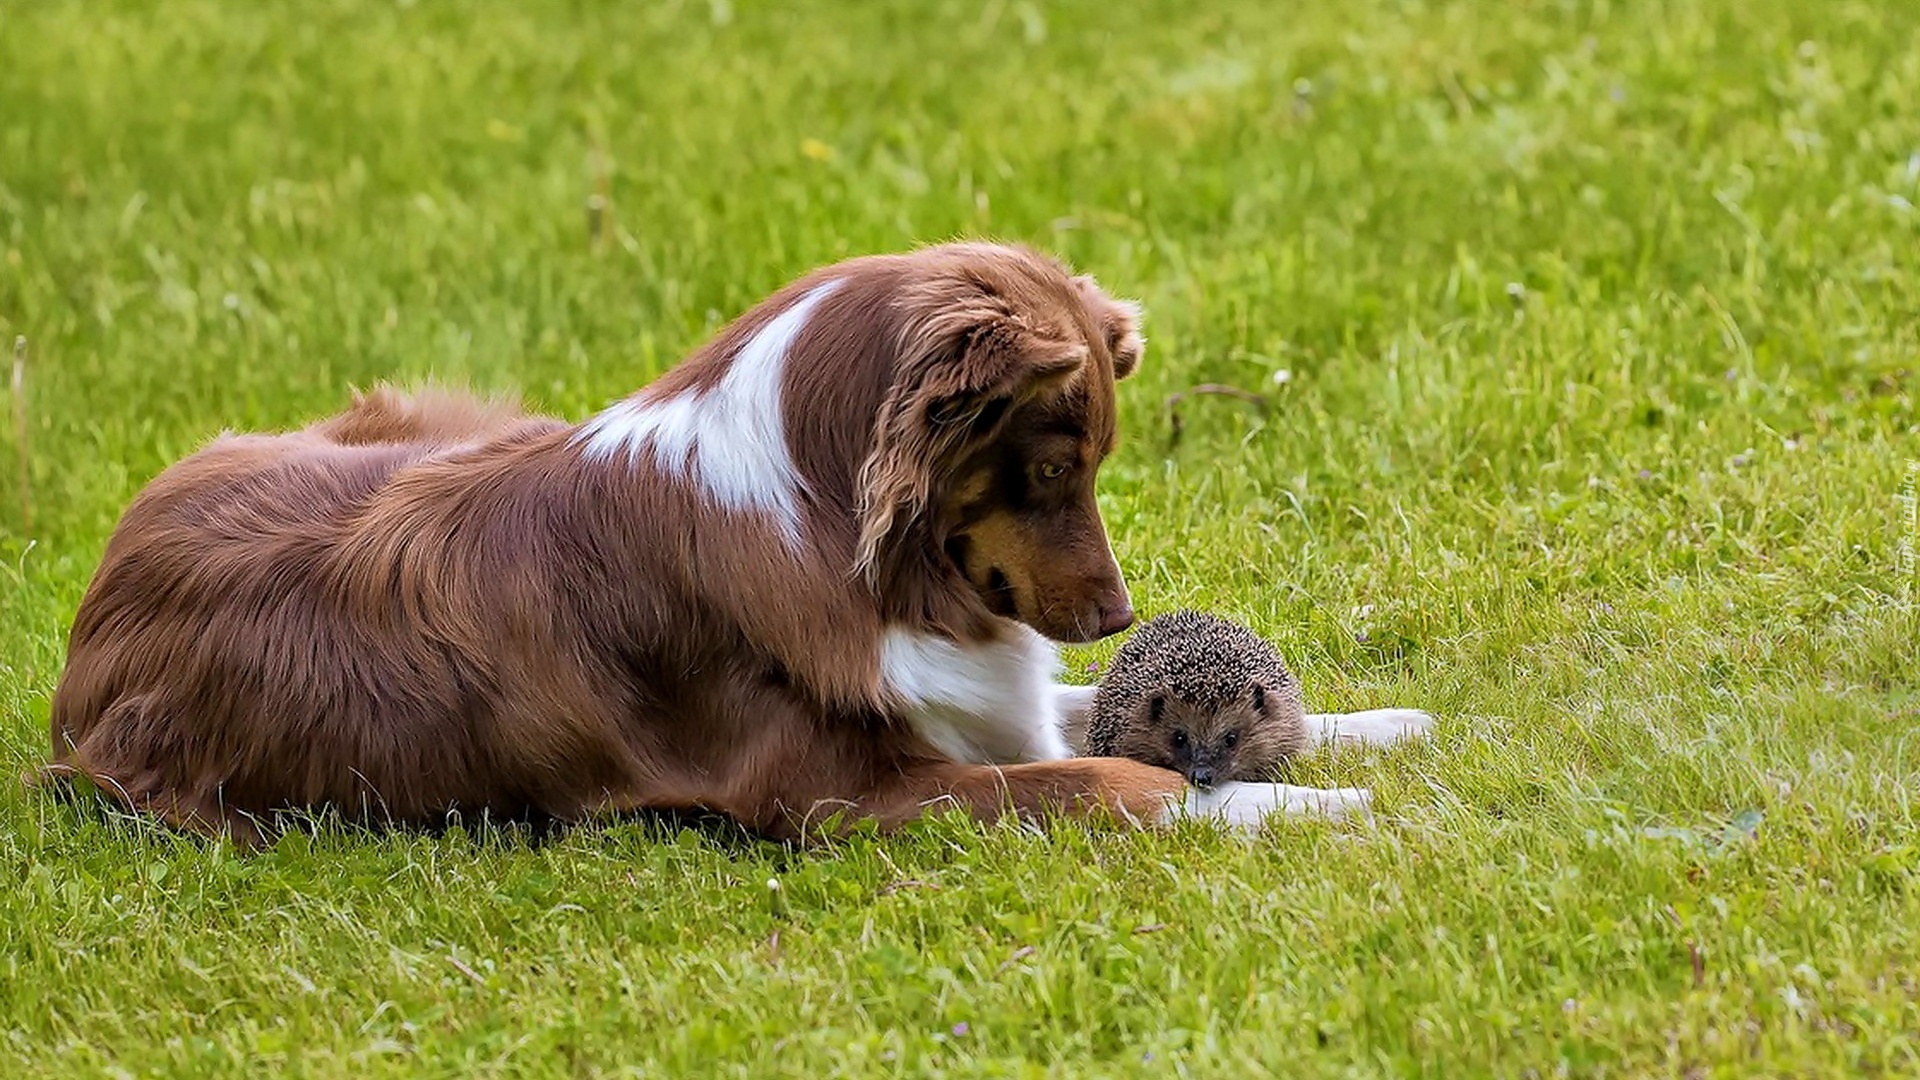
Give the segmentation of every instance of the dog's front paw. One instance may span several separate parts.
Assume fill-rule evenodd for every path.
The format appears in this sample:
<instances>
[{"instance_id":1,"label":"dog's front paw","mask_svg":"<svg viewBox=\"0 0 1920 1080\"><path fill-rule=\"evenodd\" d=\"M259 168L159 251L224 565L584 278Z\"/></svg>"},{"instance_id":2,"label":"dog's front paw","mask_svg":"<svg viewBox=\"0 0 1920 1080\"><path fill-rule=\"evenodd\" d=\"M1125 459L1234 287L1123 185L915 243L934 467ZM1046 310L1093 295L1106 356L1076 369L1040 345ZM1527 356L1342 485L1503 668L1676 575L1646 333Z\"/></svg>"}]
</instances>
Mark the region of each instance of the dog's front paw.
<instances>
[{"instance_id":1,"label":"dog's front paw","mask_svg":"<svg viewBox=\"0 0 1920 1080\"><path fill-rule=\"evenodd\" d=\"M1229 782L1214 787L1188 789L1183 800L1169 803L1165 820L1170 822L1184 818L1211 820L1234 828L1254 828L1271 816L1317 816L1338 820L1353 817L1370 818L1371 792L1361 788L1322 789L1275 783Z\"/></svg>"},{"instance_id":2,"label":"dog's front paw","mask_svg":"<svg viewBox=\"0 0 1920 1080\"><path fill-rule=\"evenodd\" d=\"M1333 789L1291 788L1284 809L1286 813L1322 816L1335 820L1352 818L1371 819L1372 792L1365 788L1337 788Z\"/></svg>"},{"instance_id":3,"label":"dog's front paw","mask_svg":"<svg viewBox=\"0 0 1920 1080\"><path fill-rule=\"evenodd\" d=\"M1423 710L1388 708L1340 714L1316 714L1307 719L1322 743L1336 744L1353 743L1369 745L1385 745L1408 739L1422 739L1430 737L1435 726L1434 718Z\"/></svg>"}]
</instances>

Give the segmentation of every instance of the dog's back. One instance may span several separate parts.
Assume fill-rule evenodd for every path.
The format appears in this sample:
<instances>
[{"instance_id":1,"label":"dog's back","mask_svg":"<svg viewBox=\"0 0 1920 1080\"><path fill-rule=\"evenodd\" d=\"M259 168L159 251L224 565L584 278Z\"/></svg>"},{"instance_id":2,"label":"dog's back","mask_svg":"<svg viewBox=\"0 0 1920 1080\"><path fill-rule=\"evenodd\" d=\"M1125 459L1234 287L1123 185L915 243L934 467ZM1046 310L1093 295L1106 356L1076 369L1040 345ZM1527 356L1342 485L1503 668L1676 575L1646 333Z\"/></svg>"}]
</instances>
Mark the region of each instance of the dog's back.
<instances>
[{"instance_id":1,"label":"dog's back","mask_svg":"<svg viewBox=\"0 0 1920 1080\"><path fill-rule=\"evenodd\" d=\"M367 392L355 394L349 410L307 428L310 433L343 445L417 444L444 445L476 442L528 426L554 425L558 422L528 417L519 406L507 400L479 397L458 391L428 386L409 393L381 384Z\"/></svg>"},{"instance_id":2,"label":"dog's back","mask_svg":"<svg viewBox=\"0 0 1920 1080\"><path fill-rule=\"evenodd\" d=\"M365 669L370 660L426 668L435 658L377 655L394 647L377 634L378 620L315 617L319 609L349 607L359 600L332 557L354 537L356 523L402 471L467 454L491 442L530 438L566 425L525 415L507 404L438 391L409 396L385 387L357 397L350 410L305 429L283 434L226 435L165 470L135 498L116 529L71 630L68 671L52 702L53 761L41 779L80 774L110 778L120 799L155 809L178 823L240 827L229 811L252 801L244 790L248 762L283 773L291 761L355 760L394 773L460 775L464 770L418 759L474 744L470 736L405 747L369 728L371 709L355 718L354 697L370 689ZM267 744L248 717L248 698L294 682L322 686L331 717L282 717L277 742L299 732L311 739L358 744L347 754ZM226 671L220 679L170 679L169 672L231 666L251 657L253 671ZM230 687L221 700L177 699L161 688ZM311 772L301 786L320 794L334 779ZM229 790L205 790L195 777L223 774ZM375 790L406 790L408 783L382 784L368 776ZM172 722L183 712L199 718L193 726ZM255 643L242 651L222 646L236 639ZM200 767L217 757L222 768Z\"/></svg>"}]
</instances>

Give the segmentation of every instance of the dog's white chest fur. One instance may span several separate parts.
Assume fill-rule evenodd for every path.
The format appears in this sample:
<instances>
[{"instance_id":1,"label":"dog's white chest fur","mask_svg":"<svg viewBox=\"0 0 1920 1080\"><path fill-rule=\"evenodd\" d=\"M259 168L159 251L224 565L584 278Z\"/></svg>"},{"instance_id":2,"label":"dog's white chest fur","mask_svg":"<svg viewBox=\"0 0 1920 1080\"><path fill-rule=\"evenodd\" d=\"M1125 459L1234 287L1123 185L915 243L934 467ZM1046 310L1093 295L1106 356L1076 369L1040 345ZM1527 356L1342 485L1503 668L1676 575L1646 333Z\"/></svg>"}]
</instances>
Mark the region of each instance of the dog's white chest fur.
<instances>
[{"instance_id":1,"label":"dog's white chest fur","mask_svg":"<svg viewBox=\"0 0 1920 1080\"><path fill-rule=\"evenodd\" d=\"M880 646L881 685L895 713L931 745L955 763L1002 764L1060 760L1073 756L1062 733L1061 699L1053 684L1060 665L1057 650L1046 639L1023 625L1008 622L994 642L964 644L935 635L898 628L887 630Z\"/></svg>"}]
</instances>

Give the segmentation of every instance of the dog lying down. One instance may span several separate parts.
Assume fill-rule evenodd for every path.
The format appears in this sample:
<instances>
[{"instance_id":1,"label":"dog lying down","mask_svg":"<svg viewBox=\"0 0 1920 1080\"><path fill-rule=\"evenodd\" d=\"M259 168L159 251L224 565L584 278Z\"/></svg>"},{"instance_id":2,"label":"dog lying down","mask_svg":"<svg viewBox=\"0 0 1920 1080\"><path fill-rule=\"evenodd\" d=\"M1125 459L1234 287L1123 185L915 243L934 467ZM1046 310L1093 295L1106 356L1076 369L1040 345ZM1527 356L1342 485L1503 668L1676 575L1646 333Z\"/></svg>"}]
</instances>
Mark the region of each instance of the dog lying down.
<instances>
[{"instance_id":1,"label":"dog lying down","mask_svg":"<svg viewBox=\"0 0 1920 1080\"><path fill-rule=\"evenodd\" d=\"M1364 811L1368 793L1246 782L1189 790L1179 772L1122 759L1072 757L1062 727L1090 704L1092 688L1058 686L1055 642L1085 642L1126 629L1134 615L1094 500L1095 473L1115 444L1115 384L1141 361L1138 309L1025 248L965 242L841 263L807 274L743 315L664 377L577 426L449 393L369 392L342 414L293 433L225 435L159 474L126 510L77 614L51 715L52 761L35 779L83 775L113 799L179 827L256 844L275 810L328 808L367 822L435 822L452 812L561 822L638 809L719 813L773 838L799 838L868 817L894 827L932 808L956 807L979 817L1103 814L1141 825L1200 815L1251 825L1274 813ZM1313 726L1326 740L1384 738L1376 719L1324 716Z\"/></svg>"}]
</instances>

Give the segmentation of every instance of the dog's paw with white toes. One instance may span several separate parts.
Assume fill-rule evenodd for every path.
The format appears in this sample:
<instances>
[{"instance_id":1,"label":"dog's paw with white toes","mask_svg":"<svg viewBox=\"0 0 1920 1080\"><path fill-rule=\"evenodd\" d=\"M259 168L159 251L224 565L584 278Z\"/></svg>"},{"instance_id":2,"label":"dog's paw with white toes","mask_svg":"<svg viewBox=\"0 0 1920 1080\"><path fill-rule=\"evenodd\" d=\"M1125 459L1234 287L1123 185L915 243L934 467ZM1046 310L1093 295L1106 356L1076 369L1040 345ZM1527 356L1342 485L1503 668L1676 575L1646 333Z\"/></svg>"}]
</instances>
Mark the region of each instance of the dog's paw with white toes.
<instances>
[{"instance_id":1,"label":"dog's paw with white toes","mask_svg":"<svg viewBox=\"0 0 1920 1080\"><path fill-rule=\"evenodd\" d=\"M1164 820L1170 822L1185 818L1210 820L1236 828L1252 829L1271 816L1318 816L1335 820L1371 817L1371 792L1362 788L1322 789L1275 783L1251 782L1228 782L1209 788L1190 788L1182 801L1169 801Z\"/></svg>"}]
</instances>

